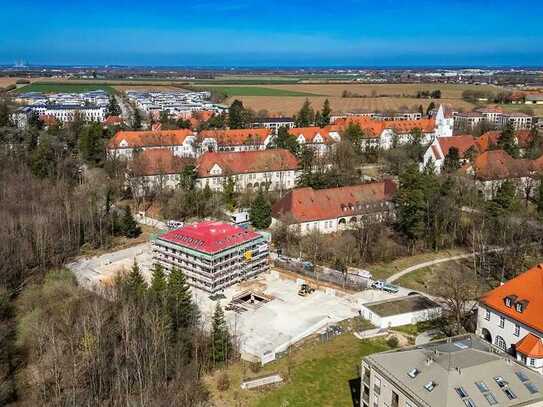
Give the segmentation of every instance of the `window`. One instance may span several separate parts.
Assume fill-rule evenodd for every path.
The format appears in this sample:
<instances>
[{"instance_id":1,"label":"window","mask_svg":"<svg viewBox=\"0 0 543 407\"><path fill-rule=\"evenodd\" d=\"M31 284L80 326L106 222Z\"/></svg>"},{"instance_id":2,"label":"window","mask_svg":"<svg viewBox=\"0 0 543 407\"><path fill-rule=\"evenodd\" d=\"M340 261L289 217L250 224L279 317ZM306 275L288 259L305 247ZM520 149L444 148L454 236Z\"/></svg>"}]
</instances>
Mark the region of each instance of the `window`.
<instances>
[{"instance_id":1,"label":"window","mask_svg":"<svg viewBox=\"0 0 543 407\"><path fill-rule=\"evenodd\" d=\"M516 375L519 379L523 383L528 381L529 379L524 372L520 371L516 371L515 373Z\"/></svg>"},{"instance_id":2,"label":"window","mask_svg":"<svg viewBox=\"0 0 543 407\"><path fill-rule=\"evenodd\" d=\"M381 380L379 378L375 377L374 380L374 386L373 391L374 389L374 394L379 395L380 395L381 385Z\"/></svg>"},{"instance_id":3,"label":"window","mask_svg":"<svg viewBox=\"0 0 543 407\"><path fill-rule=\"evenodd\" d=\"M535 360L534 358L530 358L530 366L534 367L535 365Z\"/></svg>"},{"instance_id":4,"label":"window","mask_svg":"<svg viewBox=\"0 0 543 407\"><path fill-rule=\"evenodd\" d=\"M507 307L511 307L512 305L512 299L508 297L506 297L505 300L505 304Z\"/></svg>"},{"instance_id":5,"label":"window","mask_svg":"<svg viewBox=\"0 0 543 407\"><path fill-rule=\"evenodd\" d=\"M486 309L485 312L485 318L486 320L490 320L490 310Z\"/></svg>"},{"instance_id":6,"label":"window","mask_svg":"<svg viewBox=\"0 0 543 407\"><path fill-rule=\"evenodd\" d=\"M516 324L515 326L514 335L518 337L519 335L520 337L520 326Z\"/></svg>"},{"instance_id":7,"label":"window","mask_svg":"<svg viewBox=\"0 0 543 407\"><path fill-rule=\"evenodd\" d=\"M475 382L476 387L483 393L488 392L489 390L488 386L483 382Z\"/></svg>"},{"instance_id":8,"label":"window","mask_svg":"<svg viewBox=\"0 0 543 407\"><path fill-rule=\"evenodd\" d=\"M459 397L463 398L468 397L468 395L466 391L465 391L463 387L456 387L455 390L459 396Z\"/></svg>"},{"instance_id":9,"label":"window","mask_svg":"<svg viewBox=\"0 0 543 407\"><path fill-rule=\"evenodd\" d=\"M476 407L476 406L472 399L471 398L467 398L463 400L464 404L468 407Z\"/></svg>"},{"instance_id":10,"label":"window","mask_svg":"<svg viewBox=\"0 0 543 407\"><path fill-rule=\"evenodd\" d=\"M530 393L531 394L535 394L539 392L537 387L536 386L536 385L531 382L528 382L524 383L524 384L526 388L527 388Z\"/></svg>"},{"instance_id":11,"label":"window","mask_svg":"<svg viewBox=\"0 0 543 407\"><path fill-rule=\"evenodd\" d=\"M503 390L507 397L511 400L516 399L517 397L513 391L507 387L508 388L504 388Z\"/></svg>"},{"instance_id":12,"label":"window","mask_svg":"<svg viewBox=\"0 0 543 407\"><path fill-rule=\"evenodd\" d=\"M505 317L501 316L500 315L499 323L499 327L504 328L505 322Z\"/></svg>"},{"instance_id":13,"label":"window","mask_svg":"<svg viewBox=\"0 0 543 407\"><path fill-rule=\"evenodd\" d=\"M500 336L496 336L495 341L495 345L500 348L500 349L505 351L507 347L504 339Z\"/></svg>"},{"instance_id":14,"label":"window","mask_svg":"<svg viewBox=\"0 0 543 407\"><path fill-rule=\"evenodd\" d=\"M437 384L435 382L431 381L424 385L424 388L429 392L433 391Z\"/></svg>"},{"instance_id":15,"label":"window","mask_svg":"<svg viewBox=\"0 0 543 407\"><path fill-rule=\"evenodd\" d=\"M412 378L414 378L421 372L416 368L411 369L408 373L408 376Z\"/></svg>"},{"instance_id":16,"label":"window","mask_svg":"<svg viewBox=\"0 0 543 407\"><path fill-rule=\"evenodd\" d=\"M515 308L517 312L522 313L524 309L524 304L521 302L519 302L515 304Z\"/></svg>"},{"instance_id":17,"label":"window","mask_svg":"<svg viewBox=\"0 0 543 407\"><path fill-rule=\"evenodd\" d=\"M485 393L484 396L486 400L487 400L490 405L496 405L498 403L496 399L492 393Z\"/></svg>"}]
</instances>

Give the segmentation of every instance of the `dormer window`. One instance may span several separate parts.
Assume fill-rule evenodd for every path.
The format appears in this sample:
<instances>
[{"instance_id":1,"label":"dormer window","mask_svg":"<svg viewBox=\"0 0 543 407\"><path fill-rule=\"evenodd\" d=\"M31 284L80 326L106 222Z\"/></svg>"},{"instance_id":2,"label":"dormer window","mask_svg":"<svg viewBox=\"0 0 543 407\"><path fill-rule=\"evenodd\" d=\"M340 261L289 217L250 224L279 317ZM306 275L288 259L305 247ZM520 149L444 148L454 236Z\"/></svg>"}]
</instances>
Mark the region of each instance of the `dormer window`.
<instances>
[{"instance_id":1,"label":"dormer window","mask_svg":"<svg viewBox=\"0 0 543 407\"><path fill-rule=\"evenodd\" d=\"M526 300L522 300L515 303L515 310L520 313L522 313L525 309L527 307L528 301Z\"/></svg>"},{"instance_id":2,"label":"dormer window","mask_svg":"<svg viewBox=\"0 0 543 407\"><path fill-rule=\"evenodd\" d=\"M511 299L507 297L506 299L505 297L505 305L508 307L512 307L512 301Z\"/></svg>"},{"instance_id":3,"label":"dormer window","mask_svg":"<svg viewBox=\"0 0 543 407\"><path fill-rule=\"evenodd\" d=\"M517 296L515 295L509 295L504 298L504 302L507 307L512 308L515 303Z\"/></svg>"}]
</instances>

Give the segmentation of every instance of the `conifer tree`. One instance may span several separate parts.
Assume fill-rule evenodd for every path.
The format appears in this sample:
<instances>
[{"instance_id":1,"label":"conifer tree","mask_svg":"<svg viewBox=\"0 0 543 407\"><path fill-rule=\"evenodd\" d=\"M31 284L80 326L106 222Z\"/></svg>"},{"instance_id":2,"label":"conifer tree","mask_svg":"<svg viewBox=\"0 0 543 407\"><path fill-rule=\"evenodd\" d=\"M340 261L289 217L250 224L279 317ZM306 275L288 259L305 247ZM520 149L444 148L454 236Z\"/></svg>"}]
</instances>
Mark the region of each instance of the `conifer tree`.
<instances>
[{"instance_id":1,"label":"conifer tree","mask_svg":"<svg viewBox=\"0 0 543 407\"><path fill-rule=\"evenodd\" d=\"M172 321L172 327L175 333L180 328L188 328L193 324L196 317L195 310L192 300L191 291L186 281L186 278L183 272L178 268L173 268L168 277L167 292L170 316Z\"/></svg>"},{"instance_id":2,"label":"conifer tree","mask_svg":"<svg viewBox=\"0 0 543 407\"><path fill-rule=\"evenodd\" d=\"M320 127L324 127L330 124L331 116L331 110L330 103L328 99L327 98L324 102L321 114L320 115L320 121L321 122L317 123Z\"/></svg>"},{"instance_id":3,"label":"conifer tree","mask_svg":"<svg viewBox=\"0 0 543 407\"><path fill-rule=\"evenodd\" d=\"M122 231L124 236L131 238L135 238L141 234L141 229L134 218L131 211L130 206L126 206L121 222Z\"/></svg>"},{"instance_id":4,"label":"conifer tree","mask_svg":"<svg viewBox=\"0 0 543 407\"><path fill-rule=\"evenodd\" d=\"M314 122L315 118L315 114L313 109L308 99L306 99L302 107L298 113L295 117L295 121L296 127L306 127L311 126Z\"/></svg>"},{"instance_id":5,"label":"conifer tree","mask_svg":"<svg viewBox=\"0 0 543 407\"><path fill-rule=\"evenodd\" d=\"M143 297L147 289L147 285L140 271L139 266L135 258L132 267L126 278L126 282L125 282L128 295L134 299L139 299Z\"/></svg>"},{"instance_id":6,"label":"conifer tree","mask_svg":"<svg viewBox=\"0 0 543 407\"><path fill-rule=\"evenodd\" d=\"M151 284L149 289L150 293L155 300L160 301L165 298L167 286L167 282L163 267L159 263L155 263L153 267L152 273Z\"/></svg>"},{"instance_id":7,"label":"conifer tree","mask_svg":"<svg viewBox=\"0 0 543 407\"><path fill-rule=\"evenodd\" d=\"M213 315L211 339L212 343L212 360L216 363L226 362L231 355L232 346L229 331L225 320L224 313L218 301Z\"/></svg>"},{"instance_id":8,"label":"conifer tree","mask_svg":"<svg viewBox=\"0 0 543 407\"><path fill-rule=\"evenodd\" d=\"M296 156L299 156L301 150L297 140L295 136L290 134L288 127L283 126L278 129L277 136L274 138L271 149L272 148L286 149Z\"/></svg>"},{"instance_id":9,"label":"conifer tree","mask_svg":"<svg viewBox=\"0 0 543 407\"><path fill-rule=\"evenodd\" d=\"M502 149L510 155L516 159L519 155L519 149L515 137L515 131L513 126L511 123L507 123L505 127L503 128L500 136L498 139L497 144L498 148Z\"/></svg>"},{"instance_id":10,"label":"conifer tree","mask_svg":"<svg viewBox=\"0 0 543 407\"><path fill-rule=\"evenodd\" d=\"M261 188L251 206L250 210L250 214L251 222L254 227L258 229L264 229L268 228L271 224L271 214L272 210L270 202L266 198L263 192Z\"/></svg>"},{"instance_id":11,"label":"conifer tree","mask_svg":"<svg viewBox=\"0 0 543 407\"><path fill-rule=\"evenodd\" d=\"M451 147L445 157L444 162L444 168L445 172L450 173L454 172L459 169L461 165L460 162L459 150L455 147Z\"/></svg>"}]
</instances>

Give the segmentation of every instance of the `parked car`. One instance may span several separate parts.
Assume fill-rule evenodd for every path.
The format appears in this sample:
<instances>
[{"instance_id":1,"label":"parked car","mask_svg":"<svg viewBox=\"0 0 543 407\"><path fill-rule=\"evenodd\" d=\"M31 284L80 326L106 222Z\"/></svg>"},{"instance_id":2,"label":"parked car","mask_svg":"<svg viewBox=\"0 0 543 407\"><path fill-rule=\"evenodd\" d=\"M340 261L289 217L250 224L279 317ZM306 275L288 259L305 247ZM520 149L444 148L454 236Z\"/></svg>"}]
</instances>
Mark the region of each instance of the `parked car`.
<instances>
[{"instance_id":1,"label":"parked car","mask_svg":"<svg viewBox=\"0 0 543 407\"><path fill-rule=\"evenodd\" d=\"M400 289L396 286L390 284L382 280L377 280L379 281L375 281L371 284L371 288L380 290L391 293L398 293Z\"/></svg>"}]
</instances>

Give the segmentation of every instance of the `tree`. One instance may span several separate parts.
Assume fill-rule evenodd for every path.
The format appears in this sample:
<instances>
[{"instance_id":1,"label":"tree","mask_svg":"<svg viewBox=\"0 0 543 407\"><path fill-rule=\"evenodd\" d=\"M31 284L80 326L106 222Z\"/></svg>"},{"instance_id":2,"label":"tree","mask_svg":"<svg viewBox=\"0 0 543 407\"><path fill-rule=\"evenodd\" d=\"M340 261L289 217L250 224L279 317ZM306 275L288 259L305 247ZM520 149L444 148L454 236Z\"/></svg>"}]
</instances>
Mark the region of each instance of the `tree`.
<instances>
[{"instance_id":1,"label":"tree","mask_svg":"<svg viewBox=\"0 0 543 407\"><path fill-rule=\"evenodd\" d=\"M194 324L197 316L196 309L192 301L192 296L190 288L186 281L185 275L179 268L174 267L171 271L168 277L167 289L168 305L173 331L176 332L183 328L189 328Z\"/></svg>"},{"instance_id":2,"label":"tree","mask_svg":"<svg viewBox=\"0 0 543 407\"><path fill-rule=\"evenodd\" d=\"M264 195L262 189L260 189L250 209L250 216L251 222L254 227L258 229L264 229L268 228L271 224L272 219L271 214L272 210L271 205Z\"/></svg>"},{"instance_id":3,"label":"tree","mask_svg":"<svg viewBox=\"0 0 543 407\"><path fill-rule=\"evenodd\" d=\"M498 148L502 149L514 158L518 158L519 154L519 149L516 141L515 132L513 125L509 121L502 130L502 131L498 139L497 144Z\"/></svg>"},{"instance_id":4,"label":"tree","mask_svg":"<svg viewBox=\"0 0 543 407\"><path fill-rule=\"evenodd\" d=\"M121 111L120 107L117 102L116 98L112 95L113 96L110 96L109 102L107 110L107 115L110 116L117 116L121 115Z\"/></svg>"},{"instance_id":5,"label":"tree","mask_svg":"<svg viewBox=\"0 0 543 407\"><path fill-rule=\"evenodd\" d=\"M542 155L543 149L543 138L537 128L533 126L530 131L529 144L526 153L526 158L530 159L534 159L538 158Z\"/></svg>"},{"instance_id":6,"label":"tree","mask_svg":"<svg viewBox=\"0 0 543 407\"><path fill-rule=\"evenodd\" d=\"M41 130L43 127L43 123L40 119L38 112L34 111L30 114L30 115L28 119L28 126L34 129L36 129Z\"/></svg>"},{"instance_id":7,"label":"tree","mask_svg":"<svg viewBox=\"0 0 543 407\"><path fill-rule=\"evenodd\" d=\"M183 189L188 191L193 190L195 185L196 175L195 166L193 165L186 165L181 172L179 186Z\"/></svg>"},{"instance_id":8,"label":"tree","mask_svg":"<svg viewBox=\"0 0 543 407\"><path fill-rule=\"evenodd\" d=\"M3 101L0 101L0 127L6 127L11 125L10 115L8 106L5 100L1 100Z\"/></svg>"},{"instance_id":9,"label":"tree","mask_svg":"<svg viewBox=\"0 0 543 407\"><path fill-rule=\"evenodd\" d=\"M444 171L448 173L452 173L456 171L460 168L461 164L460 161L459 150L455 147L451 147L445 157L444 162Z\"/></svg>"},{"instance_id":10,"label":"tree","mask_svg":"<svg viewBox=\"0 0 543 407\"><path fill-rule=\"evenodd\" d=\"M489 203L489 210L490 214L495 216L499 216L505 213L509 212L519 205L516 196L516 188L514 183L510 180L506 180L501 183L498 189L494 198Z\"/></svg>"},{"instance_id":11,"label":"tree","mask_svg":"<svg viewBox=\"0 0 543 407\"><path fill-rule=\"evenodd\" d=\"M308 127L314 124L315 114L308 99L306 99L302 107L298 113L295 117L295 123L296 127Z\"/></svg>"},{"instance_id":12,"label":"tree","mask_svg":"<svg viewBox=\"0 0 543 407\"><path fill-rule=\"evenodd\" d=\"M273 140L271 144L272 148L286 149L296 156L299 156L300 152L300 146L295 136L290 134L288 127L283 126L278 129L277 136Z\"/></svg>"},{"instance_id":13,"label":"tree","mask_svg":"<svg viewBox=\"0 0 543 407\"><path fill-rule=\"evenodd\" d=\"M130 271L126 277L125 284L127 292L130 297L134 299L138 299L143 297L147 289L147 285L140 271L139 266L135 258Z\"/></svg>"},{"instance_id":14,"label":"tree","mask_svg":"<svg viewBox=\"0 0 543 407\"><path fill-rule=\"evenodd\" d=\"M127 205L124 210L123 218L122 216L121 221L121 228L123 235L129 238L134 238L138 237L141 233L141 229L134 218L132 214L130 206Z\"/></svg>"},{"instance_id":15,"label":"tree","mask_svg":"<svg viewBox=\"0 0 543 407\"><path fill-rule=\"evenodd\" d=\"M136 130L140 130L142 127L142 117L140 112L138 108L136 107L134 108L133 123L133 129Z\"/></svg>"},{"instance_id":16,"label":"tree","mask_svg":"<svg viewBox=\"0 0 543 407\"><path fill-rule=\"evenodd\" d=\"M161 301L166 297L167 282L163 267L159 263L155 263L153 266L151 281L151 284L149 290L150 293L155 300Z\"/></svg>"},{"instance_id":17,"label":"tree","mask_svg":"<svg viewBox=\"0 0 543 407\"><path fill-rule=\"evenodd\" d=\"M89 163L98 164L105 159L105 151L102 139L102 130L99 123L92 123L83 127L79 140L79 151L82 159Z\"/></svg>"},{"instance_id":18,"label":"tree","mask_svg":"<svg viewBox=\"0 0 543 407\"><path fill-rule=\"evenodd\" d=\"M435 107L436 107L434 102L430 102L428 106L426 111L426 115L430 115L431 111L435 109Z\"/></svg>"},{"instance_id":19,"label":"tree","mask_svg":"<svg viewBox=\"0 0 543 407\"><path fill-rule=\"evenodd\" d=\"M540 217L543 217L543 177L540 177L539 182L539 186L536 199L536 205L538 213Z\"/></svg>"},{"instance_id":20,"label":"tree","mask_svg":"<svg viewBox=\"0 0 543 407\"><path fill-rule=\"evenodd\" d=\"M234 177L228 176L225 181L223 187L223 199L225 204L229 210L233 210L236 206L236 194L235 190L236 186L236 181Z\"/></svg>"},{"instance_id":21,"label":"tree","mask_svg":"<svg viewBox=\"0 0 543 407\"><path fill-rule=\"evenodd\" d=\"M228 126L232 129L240 129L248 127L250 123L248 121L248 112L244 107L241 101L236 99L232 103L229 108L228 117Z\"/></svg>"},{"instance_id":22,"label":"tree","mask_svg":"<svg viewBox=\"0 0 543 407\"><path fill-rule=\"evenodd\" d=\"M364 134L360 126L354 123L350 123L343 133L343 137L352 143L354 148L358 153L362 152L363 148L363 142Z\"/></svg>"},{"instance_id":23,"label":"tree","mask_svg":"<svg viewBox=\"0 0 543 407\"><path fill-rule=\"evenodd\" d=\"M212 343L212 359L214 363L219 363L226 362L231 356L232 345L230 335L225 321L224 314L219 302L217 302L213 316L212 325L211 341Z\"/></svg>"},{"instance_id":24,"label":"tree","mask_svg":"<svg viewBox=\"0 0 543 407\"><path fill-rule=\"evenodd\" d=\"M318 127L324 127L330 124L331 116L331 110L330 103L328 99L327 98L324 102L322 110L320 116L320 120L317 124L320 126Z\"/></svg>"}]
</instances>

